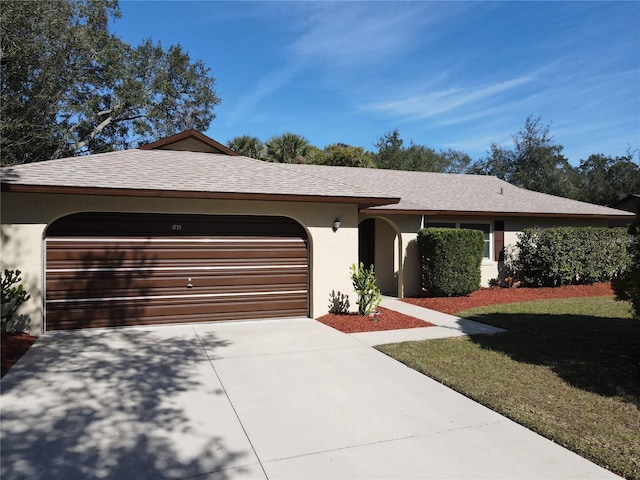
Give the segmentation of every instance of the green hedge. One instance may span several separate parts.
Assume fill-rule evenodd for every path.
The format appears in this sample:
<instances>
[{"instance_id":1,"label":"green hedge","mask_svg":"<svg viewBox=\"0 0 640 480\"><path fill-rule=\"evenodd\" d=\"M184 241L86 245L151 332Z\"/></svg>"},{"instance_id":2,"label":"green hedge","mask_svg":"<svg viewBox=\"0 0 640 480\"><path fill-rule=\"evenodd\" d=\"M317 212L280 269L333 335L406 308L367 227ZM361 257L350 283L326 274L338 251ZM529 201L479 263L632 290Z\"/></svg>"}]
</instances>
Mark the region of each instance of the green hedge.
<instances>
[{"instance_id":1,"label":"green hedge","mask_svg":"<svg viewBox=\"0 0 640 480\"><path fill-rule=\"evenodd\" d=\"M426 228L419 231L417 240L418 248L421 259L422 286L430 295L441 296L457 296L467 294L480 289L481 273L480 268L484 251L484 236L481 230L442 228Z\"/></svg>"},{"instance_id":2,"label":"green hedge","mask_svg":"<svg viewBox=\"0 0 640 480\"><path fill-rule=\"evenodd\" d=\"M517 278L526 286L559 286L573 284L587 284L610 281L618 274L626 270L630 264L628 249L630 238L625 228L573 227L555 227L544 229L526 229L520 234L510 267Z\"/></svg>"},{"instance_id":3,"label":"green hedge","mask_svg":"<svg viewBox=\"0 0 640 480\"><path fill-rule=\"evenodd\" d=\"M617 299L630 302L635 319L640 319L640 233L636 232L630 244L629 249L631 260L631 264L629 268L612 280L612 286Z\"/></svg>"}]
</instances>

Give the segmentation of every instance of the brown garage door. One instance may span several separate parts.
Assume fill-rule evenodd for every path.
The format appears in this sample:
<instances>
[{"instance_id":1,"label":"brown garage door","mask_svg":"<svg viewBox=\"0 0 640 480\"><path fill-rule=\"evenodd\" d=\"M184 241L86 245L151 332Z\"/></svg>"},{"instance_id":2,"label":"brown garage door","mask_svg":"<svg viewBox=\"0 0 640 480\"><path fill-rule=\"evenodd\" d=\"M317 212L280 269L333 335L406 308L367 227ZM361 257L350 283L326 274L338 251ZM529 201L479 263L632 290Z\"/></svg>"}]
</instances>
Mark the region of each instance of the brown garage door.
<instances>
[{"instance_id":1,"label":"brown garage door","mask_svg":"<svg viewBox=\"0 0 640 480\"><path fill-rule=\"evenodd\" d=\"M74 214L57 221L48 228L46 242L46 330L132 325L157 324L280 317L306 316L308 312L308 260L305 230L299 224L285 217L235 217L180 215L92 214Z\"/></svg>"}]
</instances>

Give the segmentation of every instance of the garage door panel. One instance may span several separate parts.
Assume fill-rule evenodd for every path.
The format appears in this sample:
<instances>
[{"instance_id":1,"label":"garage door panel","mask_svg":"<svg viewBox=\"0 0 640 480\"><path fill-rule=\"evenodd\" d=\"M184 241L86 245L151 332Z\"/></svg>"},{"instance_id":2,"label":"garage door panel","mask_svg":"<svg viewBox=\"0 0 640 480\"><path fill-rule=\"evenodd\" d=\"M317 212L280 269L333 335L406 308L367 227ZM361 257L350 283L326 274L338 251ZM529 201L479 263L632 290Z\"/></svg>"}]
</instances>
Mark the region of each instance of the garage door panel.
<instances>
[{"instance_id":1,"label":"garage door panel","mask_svg":"<svg viewBox=\"0 0 640 480\"><path fill-rule=\"evenodd\" d=\"M159 294L185 294L198 292L202 289L207 289L207 293L216 293L210 287L217 287L229 289L233 291L243 291L250 292L255 290L290 287L296 290L307 289L307 277L306 272L294 273L281 272L276 274L216 275L193 275L193 277L179 276L160 276L152 278L137 279L112 277L102 279L80 280L76 278L59 278L48 282L48 299L76 298L87 295L100 296L111 294L118 296L130 295L134 292L142 292L154 290ZM188 283L193 285L192 289L187 287Z\"/></svg>"},{"instance_id":2,"label":"garage door panel","mask_svg":"<svg viewBox=\"0 0 640 480\"><path fill-rule=\"evenodd\" d=\"M280 235L276 227L271 235L233 236L125 237L118 222L118 236L78 237L61 235L66 231L59 226L52 230L60 236L46 237L46 316L47 330L192 321L204 321L295 316L306 316L308 309L308 254L305 238L291 234L295 227L287 223L285 236ZM68 228L86 229L84 225L67 221ZM218 228L226 232L234 230L219 223Z\"/></svg>"},{"instance_id":3,"label":"garage door panel","mask_svg":"<svg viewBox=\"0 0 640 480\"><path fill-rule=\"evenodd\" d=\"M238 310L234 310L226 312L208 312L201 314L183 314L172 316L146 316L137 320L129 316L124 315L120 316L115 315L111 318L99 319L92 319L88 322L78 322L77 319L63 318L58 318L55 323L51 325L47 324L47 330L60 330L94 328L117 327L136 325L163 325L196 322L234 321L239 320L255 320L275 318L284 318L292 316L290 309L271 310L265 311L255 309L249 317L246 311ZM302 314L299 316L304 316L307 314Z\"/></svg>"},{"instance_id":4,"label":"garage door panel","mask_svg":"<svg viewBox=\"0 0 640 480\"><path fill-rule=\"evenodd\" d=\"M62 304L53 304L48 307L47 322L47 330L75 328L83 328L147 324L170 324L188 321L207 321L300 316L306 316L307 306L306 291L295 294L290 293L279 295L256 295L251 298L240 298L227 297L209 298L175 299L158 298L135 302L127 301L102 301L70 302Z\"/></svg>"},{"instance_id":5,"label":"garage door panel","mask_svg":"<svg viewBox=\"0 0 640 480\"><path fill-rule=\"evenodd\" d=\"M66 238L50 238L49 252L52 260L88 262L96 259L101 260L111 257L113 261L133 261L161 259L168 260L173 258L184 259L206 259L247 257L248 258L304 258L304 249L300 248L304 243L303 239L281 238L259 238L249 239L233 238L223 241L218 241L211 239L188 238L173 242L164 240L142 239L137 242L102 237L90 240Z\"/></svg>"},{"instance_id":6,"label":"garage door panel","mask_svg":"<svg viewBox=\"0 0 640 480\"><path fill-rule=\"evenodd\" d=\"M270 284L224 285L188 289L182 288L140 288L136 289L128 288L105 290L93 290L89 292L85 290L72 290L68 292L54 292L47 295L47 300L50 304L79 303L107 299L106 301L119 299L138 300L142 301L148 298L157 298L161 299L168 298L174 299L181 298L200 298L222 296L248 296L260 294L273 294L277 292L306 292L306 283L278 283L274 282Z\"/></svg>"}]
</instances>

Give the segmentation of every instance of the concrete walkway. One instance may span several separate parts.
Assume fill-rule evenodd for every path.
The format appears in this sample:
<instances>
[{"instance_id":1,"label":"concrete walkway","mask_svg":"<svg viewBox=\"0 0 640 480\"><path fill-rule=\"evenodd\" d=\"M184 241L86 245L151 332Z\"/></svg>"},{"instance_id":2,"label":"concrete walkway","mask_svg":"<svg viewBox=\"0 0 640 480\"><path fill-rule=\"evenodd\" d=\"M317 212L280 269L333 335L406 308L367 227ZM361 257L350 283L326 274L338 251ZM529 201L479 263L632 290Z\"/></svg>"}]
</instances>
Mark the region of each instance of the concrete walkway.
<instances>
[{"instance_id":1,"label":"concrete walkway","mask_svg":"<svg viewBox=\"0 0 640 480\"><path fill-rule=\"evenodd\" d=\"M405 366L352 337L308 318L50 333L43 336L1 381L1 479L8 480L165 479L308 479L601 479L618 477L592 463Z\"/></svg>"},{"instance_id":2,"label":"concrete walkway","mask_svg":"<svg viewBox=\"0 0 640 480\"><path fill-rule=\"evenodd\" d=\"M396 298L384 296L381 305L382 307L424 320L436 325L431 327L359 333L351 334L352 337L370 346L410 341L452 337L473 334L488 334L504 332L504 329L457 317L421 307L404 302Z\"/></svg>"}]
</instances>

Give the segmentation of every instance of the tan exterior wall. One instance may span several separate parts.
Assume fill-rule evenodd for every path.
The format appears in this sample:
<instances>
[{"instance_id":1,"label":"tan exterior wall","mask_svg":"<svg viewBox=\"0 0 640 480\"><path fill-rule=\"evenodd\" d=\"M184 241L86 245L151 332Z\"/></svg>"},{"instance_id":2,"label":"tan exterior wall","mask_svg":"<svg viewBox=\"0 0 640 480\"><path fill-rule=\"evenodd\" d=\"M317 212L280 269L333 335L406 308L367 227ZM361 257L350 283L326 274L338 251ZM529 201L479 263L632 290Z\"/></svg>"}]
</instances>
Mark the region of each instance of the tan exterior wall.
<instances>
[{"instance_id":1,"label":"tan exterior wall","mask_svg":"<svg viewBox=\"0 0 640 480\"><path fill-rule=\"evenodd\" d=\"M417 233L420 228L421 216L417 215L361 215L360 220L375 218L375 263L378 285L383 294L395 296L417 296L421 293L420 266L416 243Z\"/></svg>"},{"instance_id":2,"label":"tan exterior wall","mask_svg":"<svg viewBox=\"0 0 640 480\"><path fill-rule=\"evenodd\" d=\"M376 218L376 270L380 288L386 295L417 296L421 293L419 261L416 243L417 231L421 228L421 215L358 215L357 205L342 204L291 202L231 201L192 199L137 198L131 197L3 193L1 205L1 245L0 268L21 269L24 284L32 298L19 309L17 326L36 334L41 333L43 324L44 268L44 240L46 227L60 217L79 212L124 212L287 216L299 222L308 231L310 259L310 316L317 317L328 311L331 292L349 294L351 305L357 305L350 278L349 267L358 261L358 222L366 218ZM515 245L519 233L526 227L575 226L607 226L606 220L505 218L504 245ZM482 262L482 286L488 285L488 280L499 275L499 263L494 258ZM341 220L341 226L335 233L331 228L335 219ZM458 218L443 219L436 221L472 221ZM487 221L493 225L494 219L472 219L476 222Z\"/></svg>"},{"instance_id":3,"label":"tan exterior wall","mask_svg":"<svg viewBox=\"0 0 640 480\"><path fill-rule=\"evenodd\" d=\"M18 313L23 323L29 323L29 331L35 334L41 333L43 324L44 254L44 239L46 227L58 218L77 212L126 212L247 215L279 215L291 217L304 226L308 233L310 258L310 316L314 318L322 315L328 311L329 299L332 291L350 294L351 305L355 305L356 298L351 284L349 272L350 265L358 261L358 211L356 205L344 204L293 202L233 201L190 199L139 198L108 196L60 195L15 193L2 193L1 212L2 231L1 268L20 269L23 273L23 283L33 297L22 306ZM335 232L331 228L336 217L341 220L341 228Z\"/></svg>"},{"instance_id":4,"label":"tan exterior wall","mask_svg":"<svg viewBox=\"0 0 640 480\"><path fill-rule=\"evenodd\" d=\"M398 289L398 275L399 265L398 242L396 232L391 224L380 218L375 218L375 267L376 279L378 287L384 295L396 296Z\"/></svg>"}]
</instances>

